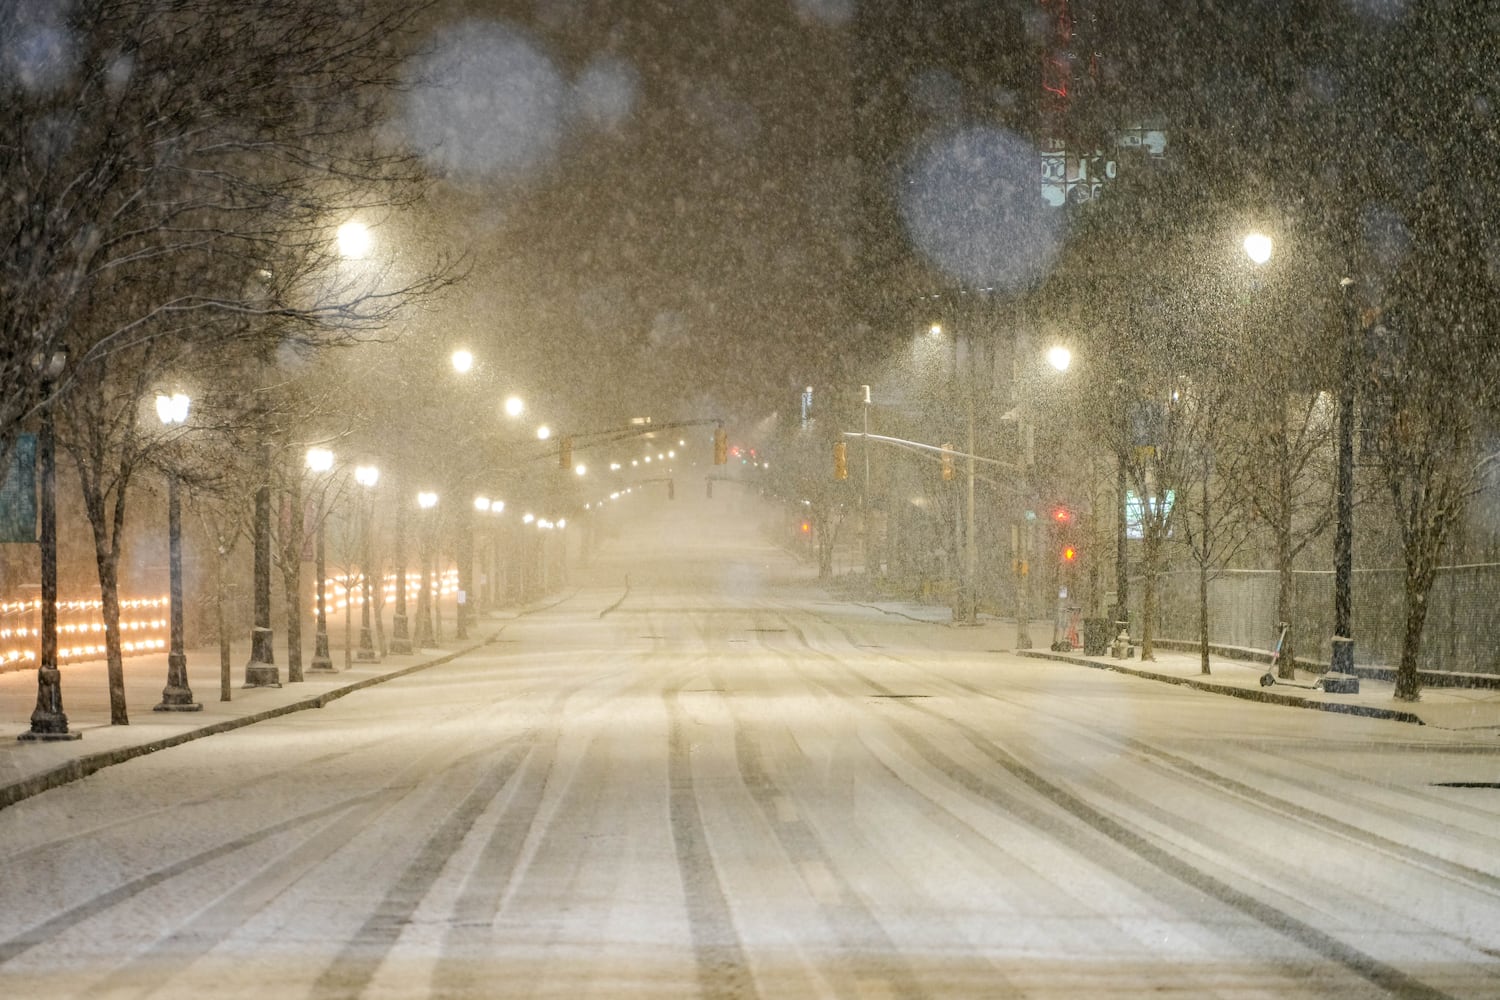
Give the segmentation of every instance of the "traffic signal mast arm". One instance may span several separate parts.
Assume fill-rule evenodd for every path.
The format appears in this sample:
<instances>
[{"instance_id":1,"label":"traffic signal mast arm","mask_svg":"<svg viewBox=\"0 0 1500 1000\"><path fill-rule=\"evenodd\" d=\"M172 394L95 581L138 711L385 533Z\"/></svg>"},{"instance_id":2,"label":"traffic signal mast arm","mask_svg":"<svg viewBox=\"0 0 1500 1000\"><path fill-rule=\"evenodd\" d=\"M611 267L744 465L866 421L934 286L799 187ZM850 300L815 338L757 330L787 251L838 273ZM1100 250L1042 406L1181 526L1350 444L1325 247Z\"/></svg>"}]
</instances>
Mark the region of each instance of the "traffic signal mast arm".
<instances>
[{"instance_id":1,"label":"traffic signal mast arm","mask_svg":"<svg viewBox=\"0 0 1500 1000\"><path fill-rule=\"evenodd\" d=\"M944 453L957 458L972 458L976 461L1006 469L1019 471L1020 467L1016 463L1004 461L930 444L881 435L846 431L841 434L847 438L861 438L912 450L937 453L940 457Z\"/></svg>"}]
</instances>

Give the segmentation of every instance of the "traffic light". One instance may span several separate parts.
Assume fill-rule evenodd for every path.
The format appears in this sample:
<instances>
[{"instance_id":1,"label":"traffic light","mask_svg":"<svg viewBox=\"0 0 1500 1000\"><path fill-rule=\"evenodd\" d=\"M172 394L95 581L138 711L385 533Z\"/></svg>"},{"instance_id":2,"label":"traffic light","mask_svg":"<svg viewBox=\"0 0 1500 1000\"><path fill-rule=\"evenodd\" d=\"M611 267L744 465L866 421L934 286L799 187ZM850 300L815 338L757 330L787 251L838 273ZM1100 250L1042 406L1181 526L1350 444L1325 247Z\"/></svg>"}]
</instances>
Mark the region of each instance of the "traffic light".
<instances>
[{"instance_id":1,"label":"traffic light","mask_svg":"<svg viewBox=\"0 0 1500 1000\"><path fill-rule=\"evenodd\" d=\"M714 464L723 465L727 463L728 452L727 433L723 427L717 427L714 433Z\"/></svg>"},{"instance_id":2,"label":"traffic light","mask_svg":"<svg viewBox=\"0 0 1500 1000\"><path fill-rule=\"evenodd\" d=\"M1074 563L1077 558L1077 551L1073 545L1064 543L1061 552L1061 557L1062 561L1065 565Z\"/></svg>"},{"instance_id":3,"label":"traffic light","mask_svg":"<svg viewBox=\"0 0 1500 1000\"><path fill-rule=\"evenodd\" d=\"M839 441L834 444L833 450L834 464L834 478L841 481L848 479L847 458L847 446L845 442Z\"/></svg>"},{"instance_id":4,"label":"traffic light","mask_svg":"<svg viewBox=\"0 0 1500 1000\"><path fill-rule=\"evenodd\" d=\"M572 460L573 440L572 436L562 436L559 442L559 466L561 469L568 470L572 468Z\"/></svg>"},{"instance_id":5,"label":"traffic light","mask_svg":"<svg viewBox=\"0 0 1500 1000\"><path fill-rule=\"evenodd\" d=\"M952 443L946 442L942 445L942 469L941 476L944 481L953 481L955 473L953 447Z\"/></svg>"},{"instance_id":6,"label":"traffic light","mask_svg":"<svg viewBox=\"0 0 1500 1000\"><path fill-rule=\"evenodd\" d=\"M1073 520L1072 511L1065 507L1059 506L1053 509L1052 514L1052 520L1058 525L1063 526L1071 524Z\"/></svg>"}]
</instances>

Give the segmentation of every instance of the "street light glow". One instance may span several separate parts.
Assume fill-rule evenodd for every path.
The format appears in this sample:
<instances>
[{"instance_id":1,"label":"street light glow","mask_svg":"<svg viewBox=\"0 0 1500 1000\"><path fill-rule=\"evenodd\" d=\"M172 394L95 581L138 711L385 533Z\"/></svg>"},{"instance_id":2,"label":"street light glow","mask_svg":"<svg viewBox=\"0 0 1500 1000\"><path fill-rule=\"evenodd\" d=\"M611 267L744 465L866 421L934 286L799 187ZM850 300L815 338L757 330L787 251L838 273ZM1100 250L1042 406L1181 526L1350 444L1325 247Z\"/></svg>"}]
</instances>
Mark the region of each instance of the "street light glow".
<instances>
[{"instance_id":1,"label":"street light glow","mask_svg":"<svg viewBox=\"0 0 1500 1000\"><path fill-rule=\"evenodd\" d=\"M336 235L338 251L342 257L356 260L365 258L372 248L373 240L368 228L362 223L350 220L339 227Z\"/></svg>"},{"instance_id":2,"label":"street light glow","mask_svg":"<svg viewBox=\"0 0 1500 1000\"><path fill-rule=\"evenodd\" d=\"M581 477L582 476L586 475L587 469L585 464L580 463L575 466L574 470L575 474Z\"/></svg>"},{"instance_id":3,"label":"street light glow","mask_svg":"<svg viewBox=\"0 0 1500 1000\"><path fill-rule=\"evenodd\" d=\"M485 512L491 510L492 504L489 498L481 496L477 496L474 500L474 507L476 511Z\"/></svg>"},{"instance_id":4,"label":"street light glow","mask_svg":"<svg viewBox=\"0 0 1500 1000\"><path fill-rule=\"evenodd\" d=\"M931 337L936 338L942 337L943 329L941 325L937 323L932 323L928 332Z\"/></svg>"},{"instance_id":5,"label":"street light glow","mask_svg":"<svg viewBox=\"0 0 1500 1000\"><path fill-rule=\"evenodd\" d=\"M512 395L505 400L504 407L505 413L512 418L520 416L524 410L524 401L518 396Z\"/></svg>"},{"instance_id":6,"label":"street light glow","mask_svg":"<svg viewBox=\"0 0 1500 1000\"><path fill-rule=\"evenodd\" d=\"M551 435L551 431L549 427L545 425L539 426L536 433L539 440L545 440L549 439Z\"/></svg>"},{"instance_id":7,"label":"street light glow","mask_svg":"<svg viewBox=\"0 0 1500 1000\"><path fill-rule=\"evenodd\" d=\"M527 511L522 518L523 524L530 524L534 522L535 516L531 513Z\"/></svg>"},{"instance_id":8,"label":"street light glow","mask_svg":"<svg viewBox=\"0 0 1500 1000\"><path fill-rule=\"evenodd\" d=\"M503 500L493 500L489 509L492 514L502 514L505 508L505 504Z\"/></svg>"},{"instance_id":9,"label":"street light glow","mask_svg":"<svg viewBox=\"0 0 1500 1000\"><path fill-rule=\"evenodd\" d=\"M1055 345L1047 353L1047 362L1059 372L1066 371L1071 362L1071 353L1069 349L1061 345Z\"/></svg>"},{"instance_id":10,"label":"street light glow","mask_svg":"<svg viewBox=\"0 0 1500 1000\"><path fill-rule=\"evenodd\" d=\"M417 493L417 500L419 508L426 510L435 507L438 501L438 496L435 492L425 491Z\"/></svg>"},{"instance_id":11,"label":"street light glow","mask_svg":"<svg viewBox=\"0 0 1500 1000\"><path fill-rule=\"evenodd\" d=\"M358 465L353 473L357 483L367 488L375 487L379 479L379 468L372 465Z\"/></svg>"},{"instance_id":12,"label":"street light glow","mask_svg":"<svg viewBox=\"0 0 1500 1000\"><path fill-rule=\"evenodd\" d=\"M468 373L472 369L474 360L472 353L465 349L459 349L454 351L451 357L451 362L454 369L457 373L462 374Z\"/></svg>"},{"instance_id":13,"label":"street light glow","mask_svg":"<svg viewBox=\"0 0 1500 1000\"><path fill-rule=\"evenodd\" d=\"M334 455L332 451L321 447L313 447L308 450L306 456L306 466L315 473L321 473L329 471L334 465Z\"/></svg>"},{"instance_id":14,"label":"street light glow","mask_svg":"<svg viewBox=\"0 0 1500 1000\"><path fill-rule=\"evenodd\" d=\"M182 424L186 421L190 405L190 399L187 395L180 393L174 393L169 396L162 394L156 395L156 408L160 421L166 425Z\"/></svg>"},{"instance_id":15,"label":"street light glow","mask_svg":"<svg viewBox=\"0 0 1500 1000\"><path fill-rule=\"evenodd\" d=\"M1252 232L1245 237L1243 243L1243 249L1252 262L1258 265L1264 264L1272 257L1273 245L1271 238L1258 232Z\"/></svg>"}]
</instances>

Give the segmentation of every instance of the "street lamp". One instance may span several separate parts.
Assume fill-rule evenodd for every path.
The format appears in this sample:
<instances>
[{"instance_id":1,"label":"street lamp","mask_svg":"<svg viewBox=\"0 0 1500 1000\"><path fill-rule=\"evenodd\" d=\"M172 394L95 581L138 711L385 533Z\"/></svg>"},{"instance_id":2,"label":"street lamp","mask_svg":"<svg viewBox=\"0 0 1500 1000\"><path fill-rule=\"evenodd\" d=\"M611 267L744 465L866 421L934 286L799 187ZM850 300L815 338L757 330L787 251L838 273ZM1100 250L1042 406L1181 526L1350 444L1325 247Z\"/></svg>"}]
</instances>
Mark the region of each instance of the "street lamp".
<instances>
[{"instance_id":1,"label":"street lamp","mask_svg":"<svg viewBox=\"0 0 1500 1000\"><path fill-rule=\"evenodd\" d=\"M453 352L451 356L451 363L455 371L460 374L466 374L473 368L474 358L471 352L465 349L458 349Z\"/></svg>"},{"instance_id":2,"label":"street lamp","mask_svg":"<svg viewBox=\"0 0 1500 1000\"><path fill-rule=\"evenodd\" d=\"M61 700L58 659L56 608L57 601L56 488L52 386L66 367L67 351L58 350L48 358L34 357L33 364L39 373L42 404L40 433L36 444L40 479L41 647L38 674L38 696L29 731L18 736L22 741L50 741L80 739L82 734L69 731Z\"/></svg>"},{"instance_id":3,"label":"street lamp","mask_svg":"<svg viewBox=\"0 0 1500 1000\"><path fill-rule=\"evenodd\" d=\"M368 228L362 223L355 221L347 221L339 227L336 234L337 249L343 258L357 260L365 258L373 247L373 238Z\"/></svg>"},{"instance_id":4,"label":"street lamp","mask_svg":"<svg viewBox=\"0 0 1500 1000\"><path fill-rule=\"evenodd\" d=\"M412 654L414 649L408 625L407 605L406 538L409 507L406 490L400 490L397 494L395 533L395 587L392 636L389 647L390 653L398 655Z\"/></svg>"},{"instance_id":5,"label":"street lamp","mask_svg":"<svg viewBox=\"0 0 1500 1000\"><path fill-rule=\"evenodd\" d=\"M1355 299L1356 283L1353 278L1345 276L1340 282L1347 327L1343 338L1337 420L1336 519L1334 543L1334 631L1331 648L1330 671L1348 675L1354 666L1354 640L1352 634L1352 547L1353 441L1354 397L1357 374L1356 337L1359 331L1359 318Z\"/></svg>"},{"instance_id":6,"label":"street lamp","mask_svg":"<svg viewBox=\"0 0 1500 1000\"><path fill-rule=\"evenodd\" d=\"M325 524L327 512L324 506L323 489L319 493L315 539L316 603L316 619L314 653L308 669L315 671L330 671L334 669L330 654L326 612L326 571ZM321 476L332 470L334 463L334 455L330 450L314 446L306 452L306 466L314 475Z\"/></svg>"},{"instance_id":7,"label":"street lamp","mask_svg":"<svg viewBox=\"0 0 1500 1000\"><path fill-rule=\"evenodd\" d=\"M179 476L173 464L168 471L170 632L167 681L162 693L162 702L153 707L155 711L200 711L203 705L194 701L187 674L184 647ZM187 420L191 399L181 392L169 395L156 395L156 408L159 419L165 427L181 426Z\"/></svg>"},{"instance_id":8,"label":"street lamp","mask_svg":"<svg viewBox=\"0 0 1500 1000\"><path fill-rule=\"evenodd\" d=\"M1257 265L1262 265L1268 262L1273 252L1273 242L1270 237L1258 232L1251 232L1244 237L1242 246L1244 251L1251 261Z\"/></svg>"},{"instance_id":9,"label":"street lamp","mask_svg":"<svg viewBox=\"0 0 1500 1000\"><path fill-rule=\"evenodd\" d=\"M551 429L546 425L542 425L537 428L536 435L539 440L548 440L551 436Z\"/></svg>"},{"instance_id":10,"label":"street lamp","mask_svg":"<svg viewBox=\"0 0 1500 1000\"><path fill-rule=\"evenodd\" d=\"M432 540L434 529L430 522L432 518L431 512L438 504L438 494L428 491L417 493L418 508L423 511L420 543L420 587L418 596L417 623L413 641L417 648L427 648L435 646L432 616L432 602L431 593L433 569Z\"/></svg>"}]
</instances>

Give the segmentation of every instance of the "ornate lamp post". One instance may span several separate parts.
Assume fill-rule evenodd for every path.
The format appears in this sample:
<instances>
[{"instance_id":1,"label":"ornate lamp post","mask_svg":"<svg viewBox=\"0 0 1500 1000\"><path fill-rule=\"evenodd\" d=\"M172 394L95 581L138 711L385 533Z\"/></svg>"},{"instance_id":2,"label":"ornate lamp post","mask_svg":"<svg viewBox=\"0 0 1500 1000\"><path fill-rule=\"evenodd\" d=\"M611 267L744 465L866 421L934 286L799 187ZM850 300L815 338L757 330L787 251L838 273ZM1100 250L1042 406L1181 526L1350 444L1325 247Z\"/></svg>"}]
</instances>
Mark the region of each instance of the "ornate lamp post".
<instances>
[{"instance_id":1,"label":"ornate lamp post","mask_svg":"<svg viewBox=\"0 0 1500 1000\"><path fill-rule=\"evenodd\" d=\"M37 452L39 470L41 583L41 644L38 675L38 696L29 731L18 736L23 741L43 740L47 741L80 739L82 734L69 731L61 699L58 659L56 610L57 592L56 508L55 499L56 487L52 391L56 380L63 372L67 359L66 351L59 350L44 360L39 358L33 362L39 370L42 401L42 416Z\"/></svg>"},{"instance_id":2,"label":"ornate lamp post","mask_svg":"<svg viewBox=\"0 0 1500 1000\"><path fill-rule=\"evenodd\" d=\"M153 707L155 711L200 711L203 705L194 701L187 675L183 631L183 587L182 583L179 478L174 465L168 472L169 552L170 627L167 682L162 693L162 702ZM180 426L186 422L190 405L189 396L175 392L170 396L158 394L155 401L158 416L164 427Z\"/></svg>"},{"instance_id":3,"label":"ornate lamp post","mask_svg":"<svg viewBox=\"0 0 1500 1000\"><path fill-rule=\"evenodd\" d=\"M373 524L373 490L379 479L379 469L372 465L362 465L355 468L355 480L366 492L362 511L363 573L363 596L359 642L355 657L362 662L377 662L381 658L375 646L372 628L372 616L375 597L375 582L379 576L374 557Z\"/></svg>"},{"instance_id":4,"label":"ornate lamp post","mask_svg":"<svg viewBox=\"0 0 1500 1000\"><path fill-rule=\"evenodd\" d=\"M316 605L316 618L314 652L309 669L318 672L330 672L335 669L330 654L326 612L326 520L328 512L325 505L325 494L320 483L315 539ZM309 448L306 457L306 467L317 476L323 476L333 469L335 457L330 450L319 447Z\"/></svg>"}]
</instances>

